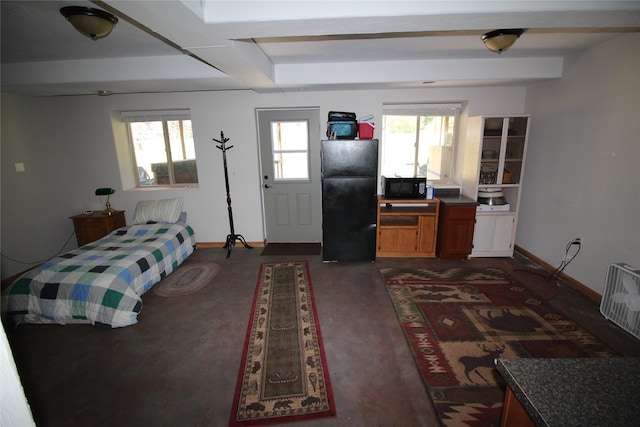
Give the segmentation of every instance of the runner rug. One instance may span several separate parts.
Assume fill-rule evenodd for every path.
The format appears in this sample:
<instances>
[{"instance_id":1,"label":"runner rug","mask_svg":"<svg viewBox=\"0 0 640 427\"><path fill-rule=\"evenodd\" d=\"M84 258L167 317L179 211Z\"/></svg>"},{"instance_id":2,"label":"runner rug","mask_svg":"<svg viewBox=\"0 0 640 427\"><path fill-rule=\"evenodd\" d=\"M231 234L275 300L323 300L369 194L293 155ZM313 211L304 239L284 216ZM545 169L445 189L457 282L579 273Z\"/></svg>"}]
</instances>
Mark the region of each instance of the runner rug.
<instances>
[{"instance_id":1,"label":"runner rug","mask_svg":"<svg viewBox=\"0 0 640 427\"><path fill-rule=\"evenodd\" d=\"M408 343L443 426L499 426L505 390L504 380L494 367L496 358L550 358L611 357L616 356L611 350L572 320L542 300L500 268L474 269L470 268L424 269L400 269L384 268L380 271Z\"/></svg>"},{"instance_id":2,"label":"runner rug","mask_svg":"<svg viewBox=\"0 0 640 427\"><path fill-rule=\"evenodd\" d=\"M250 317L229 426L261 425L306 420L322 417L335 416L335 408L315 305L307 261L262 263Z\"/></svg>"}]
</instances>

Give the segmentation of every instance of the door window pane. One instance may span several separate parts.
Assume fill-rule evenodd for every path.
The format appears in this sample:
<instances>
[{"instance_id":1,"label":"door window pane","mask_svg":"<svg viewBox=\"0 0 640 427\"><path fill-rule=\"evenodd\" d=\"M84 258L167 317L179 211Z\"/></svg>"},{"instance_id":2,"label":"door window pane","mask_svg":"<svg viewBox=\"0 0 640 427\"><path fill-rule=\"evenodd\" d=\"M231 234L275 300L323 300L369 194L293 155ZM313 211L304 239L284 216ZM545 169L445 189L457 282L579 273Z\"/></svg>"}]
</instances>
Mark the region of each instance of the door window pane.
<instances>
[{"instance_id":1,"label":"door window pane","mask_svg":"<svg viewBox=\"0 0 640 427\"><path fill-rule=\"evenodd\" d=\"M307 121L290 121L286 122L271 122L272 148L272 153L274 164L274 181L295 180L309 180L309 167L308 150L309 146L308 125Z\"/></svg>"}]
</instances>

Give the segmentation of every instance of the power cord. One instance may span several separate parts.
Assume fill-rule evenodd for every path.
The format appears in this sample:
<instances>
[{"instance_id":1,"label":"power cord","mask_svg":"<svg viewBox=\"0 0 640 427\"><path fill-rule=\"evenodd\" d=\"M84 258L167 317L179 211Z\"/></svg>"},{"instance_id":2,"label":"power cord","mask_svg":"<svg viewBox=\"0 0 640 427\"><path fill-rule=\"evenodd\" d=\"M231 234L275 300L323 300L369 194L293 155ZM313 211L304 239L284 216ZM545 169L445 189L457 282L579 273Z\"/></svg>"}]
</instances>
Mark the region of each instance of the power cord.
<instances>
[{"instance_id":1,"label":"power cord","mask_svg":"<svg viewBox=\"0 0 640 427\"><path fill-rule=\"evenodd\" d=\"M559 276L562 272L576 256L579 252L581 248L581 238L576 238L569 242L566 247L565 251L565 255L561 263L549 276L546 280L554 280L559 279ZM569 254L571 250L576 245L575 253L571 255Z\"/></svg>"},{"instance_id":2,"label":"power cord","mask_svg":"<svg viewBox=\"0 0 640 427\"><path fill-rule=\"evenodd\" d=\"M0 257L1 256L6 259L14 262L26 265L41 264L55 257L64 252L65 248L71 239L75 234L75 231L71 233L71 234L57 253L50 257L42 260L29 262L25 261L18 260L8 256L3 253L0 253Z\"/></svg>"}]
</instances>

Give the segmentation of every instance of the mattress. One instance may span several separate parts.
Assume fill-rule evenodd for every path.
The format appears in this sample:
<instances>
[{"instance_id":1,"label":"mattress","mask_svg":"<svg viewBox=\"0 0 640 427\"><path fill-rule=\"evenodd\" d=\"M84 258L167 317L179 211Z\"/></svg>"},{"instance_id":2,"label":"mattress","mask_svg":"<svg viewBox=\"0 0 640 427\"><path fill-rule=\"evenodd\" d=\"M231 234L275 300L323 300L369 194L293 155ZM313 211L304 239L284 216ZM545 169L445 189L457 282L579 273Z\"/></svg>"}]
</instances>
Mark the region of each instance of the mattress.
<instances>
[{"instance_id":1,"label":"mattress","mask_svg":"<svg viewBox=\"0 0 640 427\"><path fill-rule=\"evenodd\" d=\"M134 225L121 228L94 242L54 258L18 278L3 294L3 310L13 323L55 323L59 324L78 323L103 324L116 328L135 324L143 305L141 296L154 285L177 268L195 250L195 236L192 227L182 223L156 223Z\"/></svg>"}]
</instances>

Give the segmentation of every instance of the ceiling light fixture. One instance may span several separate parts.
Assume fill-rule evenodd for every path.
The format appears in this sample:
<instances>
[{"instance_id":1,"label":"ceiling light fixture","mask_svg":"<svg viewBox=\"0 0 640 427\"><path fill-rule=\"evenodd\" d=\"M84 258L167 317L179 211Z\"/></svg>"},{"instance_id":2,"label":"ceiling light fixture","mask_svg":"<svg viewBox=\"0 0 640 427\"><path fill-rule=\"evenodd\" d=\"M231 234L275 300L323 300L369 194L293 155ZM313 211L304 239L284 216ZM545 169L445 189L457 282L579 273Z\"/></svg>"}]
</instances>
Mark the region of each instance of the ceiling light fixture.
<instances>
[{"instance_id":1,"label":"ceiling light fixture","mask_svg":"<svg viewBox=\"0 0 640 427\"><path fill-rule=\"evenodd\" d=\"M77 30L84 35L94 40L105 37L110 33L118 21L117 17L105 11L92 8L77 6L61 7L60 12L73 26Z\"/></svg>"},{"instance_id":2,"label":"ceiling light fixture","mask_svg":"<svg viewBox=\"0 0 640 427\"><path fill-rule=\"evenodd\" d=\"M523 29L499 29L488 32L482 35L482 40L488 49L499 54L513 45L517 39L521 36L524 31Z\"/></svg>"}]
</instances>

